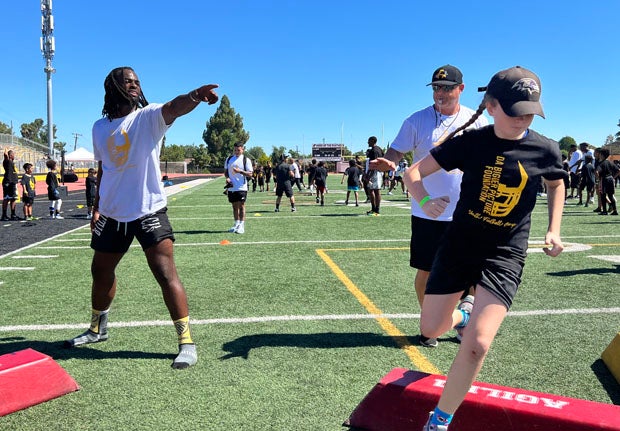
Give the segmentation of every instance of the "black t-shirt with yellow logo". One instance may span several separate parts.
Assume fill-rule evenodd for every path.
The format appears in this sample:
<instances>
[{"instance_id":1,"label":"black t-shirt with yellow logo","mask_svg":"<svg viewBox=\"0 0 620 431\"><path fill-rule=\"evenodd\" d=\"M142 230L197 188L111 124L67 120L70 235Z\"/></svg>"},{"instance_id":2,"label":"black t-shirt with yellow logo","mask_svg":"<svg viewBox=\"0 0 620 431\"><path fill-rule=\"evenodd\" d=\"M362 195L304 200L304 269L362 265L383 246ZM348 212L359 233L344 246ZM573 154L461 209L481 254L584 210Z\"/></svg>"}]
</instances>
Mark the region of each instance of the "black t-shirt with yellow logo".
<instances>
[{"instance_id":1,"label":"black t-shirt with yellow logo","mask_svg":"<svg viewBox=\"0 0 620 431\"><path fill-rule=\"evenodd\" d=\"M431 154L444 170L460 169L463 173L460 196L453 218L455 224L491 232L501 237L514 235L518 232L528 235L531 221L530 215L535 205L541 179L555 180L564 178L567 174L562 168L560 148L558 143L542 136L533 130L529 130L524 138L517 140L508 140L497 138L492 125L480 129L467 131L431 150Z\"/></svg>"}]
</instances>

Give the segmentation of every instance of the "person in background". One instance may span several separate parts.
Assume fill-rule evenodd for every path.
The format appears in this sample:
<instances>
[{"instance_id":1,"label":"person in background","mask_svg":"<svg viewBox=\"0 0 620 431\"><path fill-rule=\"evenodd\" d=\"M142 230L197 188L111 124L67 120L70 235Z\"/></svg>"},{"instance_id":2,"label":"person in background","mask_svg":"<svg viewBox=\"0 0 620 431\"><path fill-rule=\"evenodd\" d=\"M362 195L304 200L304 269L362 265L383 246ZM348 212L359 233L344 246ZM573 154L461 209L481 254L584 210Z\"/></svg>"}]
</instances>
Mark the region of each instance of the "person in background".
<instances>
[{"instance_id":1,"label":"person in background","mask_svg":"<svg viewBox=\"0 0 620 431\"><path fill-rule=\"evenodd\" d=\"M383 151L377 144L377 139L374 135L368 138L368 148L366 152L367 162L366 170L365 174L368 187L368 193L371 205L371 210L367 212L367 215L372 216L376 216L380 215L381 192L383 181L383 171L377 170L371 162L376 159L383 157Z\"/></svg>"},{"instance_id":2,"label":"person in background","mask_svg":"<svg viewBox=\"0 0 620 431\"><path fill-rule=\"evenodd\" d=\"M593 164L593 156L587 153L584 157L584 164L582 167L582 177L583 187L586 191L586 199L584 207L588 207L589 205L594 203L594 193L596 181L596 171ZM581 199L581 193L580 196Z\"/></svg>"},{"instance_id":3,"label":"person in background","mask_svg":"<svg viewBox=\"0 0 620 431\"><path fill-rule=\"evenodd\" d=\"M13 150L7 150L5 146L4 151L3 165L4 173L2 183L3 191L2 214L1 221L7 221L11 220L16 221L20 219L16 214L16 204L18 196L17 186L18 180L18 173L14 163L15 156ZM9 219L7 212L10 205L11 215Z\"/></svg>"},{"instance_id":4,"label":"person in background","mask_svg":"<svg viewBox=\"0 0 620 431\"><path fill-rule=\"evenodd\" d=\"M33 208L34 199L36 196L36 179L33 174L33 165L30 163L24 163L23 168L25 173L23 174L21 179L22 191L22 196L24 219L29 221L35 219L32 214Z\"/></svg>"},{"instance_id":5,"label":"person in background","mask_svg":"<svg viewBox=\"0 0 620 431\"><path fill-rule=\"evenodd\" d=\"M287 161L286 156L282 155L279 163L274 170L274 174L276 182L276 201L275 212L280 212L280 205L283 194L284 194L289 198L292 212L296 212L295 201L291 182L294 177L294 173L291 166Z\"/></svg>"},{"instance_id":6,"label":"person in background","mask_svg":"<svg viewBox=\"0 0 620 431\"><path fill-rule=\"evenodd\" d=\"M324 195L326 191L326 183L328 174L327 169L324 167L325 163L323 160L319 161L315 172L314 181L315 186L316 190L316 203L320 203L321 206L324 206Z\"/></svg>"},{"instance_id":7,"label":"person in background","mask_svg":"<svg viewBox=\"0 0 620 431\"><path fill-rule=\"evenodd\" d=\"M307 170L308 172L308 185L311 192L314 192L314 180L317 167L317 159L313 158Z\"/></svg>"},{"instance_id":8,"label":"person in background","mask_svg":"<svg viewBox=\"0 0 620 431\"><path fill-rule=\"evenodd\" d=\"M49 159L51 160L47 160L46 165L49 170L46 176L46 180L49 204L49 213L51 219L65 219L61 214L62 200L60 196L58 175L57 170L57 165L56 161Z\"/></svg>"},{"instance_id":9,"label":"person in background","mask_svg":"<svg viewBox=\"0 0 620 431\"><path fill-rule=\"evenodd\" d=\"M355 199L355 207L359 206L359 194L360 184L361 170L357 165L355 160L351 159L349 162L349 167L345 171L341 180L342 185L346 176L347 180L347 192L346 199L344 204L348 206L350 194L353 191Z\"/></svg>"},{"instance_id":10,"label":"person in background","mask_svg":"<svg viewBox=\"0 0 620 431\"><path fill-rule=\"evenodd\" d=\"M583 205L583 199L582 201L583 194L583 190L587 187L586 183L585 160L586 156L590 156L591 161L594 159L594 154L593 149L589 148L589 144L585 142L579 143L579 148L582 154L582 162L580 168L578 172L579 178L579 183L577 191L577 196L579 199L577 205ZM586 198L586 204L591 204L595 201L588 201Z\"/></svg>"},{"instance_id":11,"label":"person in background","mask_svg":"<svg viewBox=\"0 0 620 431\"><path fill-rule=\"evenodd\" d=\"M182 369L195 365L198 359L197 350L190 331L189 310L186 291L179 277L173 255L174 234L167 215L167 199L163 186L159 160L164 135L176 119L192 111L202 102L217 103L216 84L204 85L178 96L166 103L148 103L137 75L131 67L116 67L104 79L105 95L101 118L94 123L92 131L95 158L98 162L98 184L91 222L91 247L94 251L91 266L92 281L91 294L92 309L89 330L65 342L64 347L69 348L108 340L108 317L111 304L116 294L117 286L116 268L135 238L140 243L149 267L160 287L177 336L178 352L171 365L175 369Z\"/></svg>"},{"instance_id":12,"label":"person in background","mask_svg":"<svg viewBox=\"0 0 620 431\"><path fill-rule=\"evenodd\" d=\"M85 179L85 190L87 210L87 219L92 219L92 216L95 199L96 194L97 184L96 172L94 168L89 168L87 177Z\"/></svg>"},{"instance_id":13,"label":"person in background","mask_svg":"<svg viewBox=\"0 0 620 431\"><path fill-rule=\"evenodd\" d=\"M232 206L235 225L228 231L243 235L245 231L245 203L247 199L248 185L248 179L253 179L254 172L251 160L244 155L244 143L238 142L234 144L234 154L227 158L225 165L225 172L227 185L232 185L228 189L228 199Z\"/></svg>"},{"instance_id":14,"label":"person in background","mask_svg":"<svg viewBox=\"0 0 620 431\"><path fill-rule=\"evenodd\" d=\"M290 158L288 163L291 167L292 172L293 170L292 186L297 186L299 192L303 191L302 190L301 179L301 175L299 163L291 158Z\"/></svg>"},{"instance_id":15,"label":"person in background","mask_svg":"<svg viewBox=\"0 0 620 431\"><path fill-rule=\"evenodd\" d=\"M272 168L271 161L268 161L264 169L265 178L266 188L267 193L270 189L270 185L272 177Z\"/></svg>"},{"instance_id":16,"label":"person in background","mask_svg":"<svg viewBox=\"0 0 620 431\"><path fill-rule=\"evenodd\" d=\"M620 174L620 170L617 165L611 162L608 158L610 154L609 149L605 148L600 148L599 151L601 161L596 170L597 177L599 178L599 184L601 196L601 203L602 209L599 214L602 215L618 215L615 194L615 180ZM607 206L608 202L610 207L610 213L607 212Z\"/></svg>"},{"instance_id":17,"label":"person in background","mask_svg":"<svg viewBox=\"0 0 620 431\"><path fill-rule=\"evenodd\" d=\"M451 132L470 122L477 112L460 103L460 97L465 88L462 72L456 67L448 64L437 68L432 74L431 82L426 86L431 86L432 92L433 104L414 113L404 120L400 130L388 149L384 158L380 158L371 164L378 169L386 171L395 168L395 164L402 159L406 153L413 151L413 163L420 161ZM459 170L447 171L440 170L431 177L424 180L424 184L432 195L448 196L450 203L446 210L437 218L429 217L415 201L411 202L410 266L416 269L414 286L418 302L422 308L428 278L441 238L451 222L453 212L459 198L462 174ZM487 119L480 114L472 123L468 124L468 128L478 128L488 125ZM458 307L470 311L473 301L473 288ZM435 339L427 339L422 336L419 343L425 347L437 347L439 342ZM462 335L457 327L457 339Z\"/></svg>"},{"instance_id":18,"label":"person in background","mask_svg":"<svg viewBox=\"0 0 620 431\"><path fill-rule=\"evenodd\" d=\"M583 161L583 153L578 148L576 144L571 144L569 151L569 162L570 184L570 194L566 199L573 199L575 196L575 190L577 190L579 186L580 178L579 174L579 170Z\"/></svg>"},{"instance_id":19,"label":"person in background","mask_svg":"<svg viewBox=\"0 0 620 431\"><path fill-rule=\"evenodd\" d=\"M258 183L259 192L264 192L265 190L265 179L264 168L261 164L257 165L256 174L257 179Z\"/></svg>"}]
</instances>

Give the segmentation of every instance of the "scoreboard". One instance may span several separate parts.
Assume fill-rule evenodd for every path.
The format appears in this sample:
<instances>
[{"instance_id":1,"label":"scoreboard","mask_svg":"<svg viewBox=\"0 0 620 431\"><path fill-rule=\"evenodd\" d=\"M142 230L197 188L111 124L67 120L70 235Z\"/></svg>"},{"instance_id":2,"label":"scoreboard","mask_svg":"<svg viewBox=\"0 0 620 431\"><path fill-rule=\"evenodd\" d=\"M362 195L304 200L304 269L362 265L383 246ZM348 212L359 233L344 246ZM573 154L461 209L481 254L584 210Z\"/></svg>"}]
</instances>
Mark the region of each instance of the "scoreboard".
<instances>
[{"instance_id":1,"label":"scoreboard","mask_svg":"<svg viewBox=\"0 0 620 431\"><path fill-rule=\"evenodd\" d=\"M342 154L342 144L312 144L312 157L319 161L340 161Z\"/></svg>"}]
</instances>

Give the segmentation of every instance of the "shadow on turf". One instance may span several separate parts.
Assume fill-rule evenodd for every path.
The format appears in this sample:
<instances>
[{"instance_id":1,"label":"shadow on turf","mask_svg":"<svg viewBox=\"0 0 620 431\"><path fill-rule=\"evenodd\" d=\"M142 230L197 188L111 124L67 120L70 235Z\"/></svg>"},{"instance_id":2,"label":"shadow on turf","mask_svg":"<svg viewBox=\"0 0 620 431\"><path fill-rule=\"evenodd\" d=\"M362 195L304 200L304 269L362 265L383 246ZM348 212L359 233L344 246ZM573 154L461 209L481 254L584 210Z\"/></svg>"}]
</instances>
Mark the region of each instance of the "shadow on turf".
<instances>
[{"instance_id":1,"label":"shadow on turf","mask_svg":"<svg viewBox=\"0 0 620 431\"><path fill-rule=\"evenodd\" d=\"M97 344L94 344L92 348L84 346L76 348L67 349L63 347L63 341L52 342L32 340L22 337L10 337L8 338L0 338L0 355L2 355L30 348L47 355L56 360L77 359L89 360L112 359L174 359L176 354L169 354L138 351L103 351L96 348Z\"/></svg>"},{"instance_id":2,"label":"shadow on turf","mask_svg":"<svg viewBox=\"0 0 620 431\"><path fill-rule=\"evenodd\" d=\"M620 273L620 265L615 265L615 268L587 268L576 270L563 271L555 272L550 272L546 274L553 276L563 277L579 275L602 275L610 273L615 274Z\"/></svg>"},{"instance_id":3,"label":"shadow on turf","mask_svg":"<svg viewBox=\"0 0 620 431\"><path fill-rule=\"evenodd\" d=\"M597 359L591 366L591 368L605 390L608 394L613 404L618 405L620 404L620 385L615 379L602 359Z\"/></svg>"},{"instance_id":4,"label":"shadow on turf","mask_svg":"<svg viewBox=\"0 0 620 431\"><path fill-rule=\"evenodd\" d=\"M250 350L265 347L286 347L309 348L344 348L367 347L386 347L401 348L408 345L419 345L419 336L407 337L395 337L370 333L338 333L329 332L325 333L303 334L259 334L244 336L223 344L222 350L230 352L218 359L225 360L237 357L248 359ZM440 341L456 341L456 338L447 338Z\"/></svg>"}]
</instances>

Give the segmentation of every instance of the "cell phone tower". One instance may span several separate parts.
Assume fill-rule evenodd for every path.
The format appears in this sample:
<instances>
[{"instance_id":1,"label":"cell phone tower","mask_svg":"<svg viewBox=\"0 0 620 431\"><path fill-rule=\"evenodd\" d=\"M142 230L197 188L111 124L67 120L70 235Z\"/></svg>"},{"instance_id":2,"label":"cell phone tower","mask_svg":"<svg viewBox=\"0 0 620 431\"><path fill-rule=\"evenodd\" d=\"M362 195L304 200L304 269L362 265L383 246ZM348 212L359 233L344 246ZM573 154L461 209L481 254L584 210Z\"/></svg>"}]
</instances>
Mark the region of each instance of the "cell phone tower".
<instances>
[{"instance_id":1,"label":"cell phone tower","mask_svg":"<svg viewBox=\"0 0 620 431\"><path fill-rule=\"evenodd\" d=\"M44 71L47 77L47 110L48 140L49 156L53 158L54 152L53 141L54 137L53 128L52 97L52 81L51 76L56 71L52 66L52 61L55 51L55 40L53 35L54 25L54 20L52 14L52 0L41 0L41 8L42 18L41 22L42 30L42 35L40 39L40 47L43 55L46 60L46 64Z\"/></svg>"}]
</instances>

